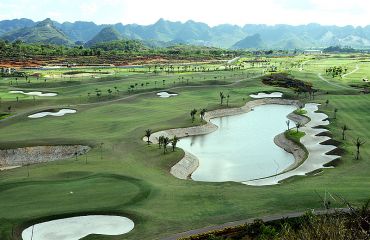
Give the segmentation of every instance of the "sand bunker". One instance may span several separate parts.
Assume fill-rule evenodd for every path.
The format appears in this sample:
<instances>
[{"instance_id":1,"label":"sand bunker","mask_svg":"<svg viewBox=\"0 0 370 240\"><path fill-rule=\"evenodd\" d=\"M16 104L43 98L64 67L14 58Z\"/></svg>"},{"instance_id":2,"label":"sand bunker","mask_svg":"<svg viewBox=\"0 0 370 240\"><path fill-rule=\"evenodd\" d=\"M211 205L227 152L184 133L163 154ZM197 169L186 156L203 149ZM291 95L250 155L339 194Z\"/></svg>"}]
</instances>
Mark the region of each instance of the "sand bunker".
<instances>
[{"instance_id":1,"label":"sand bunker","mask_svg":"<svg viewBox=\"0 0 370 240\"><path fill-rule=\"evenodd\" d=\"M269 94L265 93L252 94L249 96L255 99L268 98L282 98L283 94L284 93L278 92L274 92Z\"/></svg>"},{"instance_id":2,"label":"sand bunker","mask_svg":"<svg viewBox=\"0 0 370 240\"><path fill-rule=\"evenodd\" d=\"M44 112L40 112L29 116L27 117L35 119L38 118L42 118L48 116L53 116L60 117L65 115L66 114L72 114L77 112L76 110L72 109L62 109L57 112L50 112L48 111Z\"/></svg>"},{"instance_id":3,"label":"sand bunker","mask_svg":"<svg viewBox=\"0 0 370 240\"><path fill-rule=\"evenodd\" d=\"M159 96L161 98L168 98L174 96L178 96L178 94L174 93L164 92L160 92L156 94L158 95L156 96Z\"/></svg>"},{"instance_id":4,"label":"sand bunker","mask_svg":"<svg viewBox=\"0 0 370 240\"><path fill-rule=\"evenodd\" d=\"M294 176L302 176L319 169L325 168L325 164L327 164L334 160L339 158L341 156L331 155L327 155L327 153L337 148L331 145L321 145L320 143L324 142L330 139L330 137L322 136L317 136L318 134L329 131L327 129L321 128L316 128L314 127L328 125L329 121L325 120L329 117L322 113L317 113L318 108L318 104L311 103L305 105L306 115L312 120L299 130L305 132L305 136L301 138L301 143L305 146L309 153L308 158L298 167L291 171L275 176L262 179L255 180L244 182L244 184L257 186L270 185L278 184L281 181Z\"/></svg>"},{"instance_id":5,"label":"sand bunker","mask_svg":"<svg viewBox=\"0 0 370 240\"><path fill-rule=\"evenodd\" d=\"M53 97L59 95L56 93L45 93L37 91L33 92L16 91L11 91L8 93L18 94L22 94L30 96L48 97Z\"/></svg>"},{"instance_id":6,"label":"sand bunker","mask_svg":"<svg viewBox=\"0 0 370 240\"><path fill-rule=\"evenodd\" d=\"M134 222L128 218L117 216L92 215L88 216L74 217L46 222L34 225L29 227L22 232L22 240L28 240L32 239L37 240L78 240L91 234L110 235L121 235L130 232L134 227Z\"/></svg>"}]
</instances>

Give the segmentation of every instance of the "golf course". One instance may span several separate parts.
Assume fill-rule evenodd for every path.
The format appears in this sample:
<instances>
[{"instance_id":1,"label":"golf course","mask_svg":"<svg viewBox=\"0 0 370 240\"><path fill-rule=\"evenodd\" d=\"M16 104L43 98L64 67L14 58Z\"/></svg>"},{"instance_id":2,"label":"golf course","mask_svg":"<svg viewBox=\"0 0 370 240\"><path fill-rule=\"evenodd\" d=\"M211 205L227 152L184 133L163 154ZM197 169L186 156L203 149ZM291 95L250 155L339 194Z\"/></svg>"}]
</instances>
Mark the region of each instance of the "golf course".
<instances>
[{"instance_id":1,"label":"golf course","mask_svg":"<svg viewBox=\"0 0 370 240\"><path fill-rule=\"evenodd\" d=\"M22 239L22 232L33 225L54 220L90 215L122 216L135 225L111 235L98 234L102 231L87 233L83 239L163 239L185 231L246 219L324 208L322 198L330 195L332 208L346 207L341 198L355 206L361 206L369 199L370 179L370 96L368 92L370 72L369 53L308 55L298 54L284 56L253 56L247 54L230 59L156 64L148 63L126 67L104 66L23 68L24 76L4 76L0 78L0 206L0 240ZM200 165L191 179L191 173L183 179L173 176L171 169L187 155L184 149L199 158ZM295 162L293 155L273 143L274 136L284 132L290 127L286 133L303 149L301 162ZM156 134L185 128L175 145L158 143ZM293 111L302 118L307 118L308 123L299 125L292 120L288 127L286 115ZM298 171L306 161L324 162L307 171ZM224 136L223 128L230 128L238 124L232 131L233 136ZM268 181L263 179L281 173L287 176ZM309 86L310 91L300 91L294 84ZM203 137L191 130L208 128ZM322 155L335 155L326 163ZM279 101L294 103L283 108ZM244 168L239 168L239 158L245 161ZM318 142L316 134L325 139L325 143ZM228 169L240 171L236 173L225 174ZM146 134L149 130L152 139L147 141ZM220 156L216 163L212 162L215 155ZM314 143L316 147L308 146L305 142ZM261 173L254 164L261 164ZM250 183L258 178L261 184ZM253 105L254 101L267 106ZM288 174L295 169L300 173ZM275 163L270 159L277 155ZM250 172L250 177L242 175Z\"/></svg>"}]
</instances>

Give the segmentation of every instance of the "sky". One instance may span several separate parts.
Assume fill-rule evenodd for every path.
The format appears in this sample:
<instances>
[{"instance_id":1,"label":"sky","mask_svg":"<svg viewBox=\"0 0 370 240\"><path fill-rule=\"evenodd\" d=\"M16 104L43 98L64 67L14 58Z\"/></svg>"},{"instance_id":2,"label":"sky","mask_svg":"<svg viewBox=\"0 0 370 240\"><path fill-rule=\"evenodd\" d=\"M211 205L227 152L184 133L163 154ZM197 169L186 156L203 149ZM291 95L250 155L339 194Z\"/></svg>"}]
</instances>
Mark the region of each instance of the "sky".
<instances>
[{"instance_id":1,"label":"sky","mask_svg":"<svg viewBox=\"0 0 370 240\"><path fill-rule=\"evenodd\" d=\"M370 0L364 0L221 0L116 0L0 0L0 20L20 18L27 18L37 21L50 18L59 22L90 21L100 24L111 24L120 22L124 24L135 23L143 25L154 24L158 19L163 18L167 20L184 22L190 20L206 23L211 26L228 23L242 26L246 24L266 24L271 25L280 24L301 25L299 24L317 23L325 25L334 25L343 26L348 25L365 26L370 24Z\"/></svg>"}]
</instances>

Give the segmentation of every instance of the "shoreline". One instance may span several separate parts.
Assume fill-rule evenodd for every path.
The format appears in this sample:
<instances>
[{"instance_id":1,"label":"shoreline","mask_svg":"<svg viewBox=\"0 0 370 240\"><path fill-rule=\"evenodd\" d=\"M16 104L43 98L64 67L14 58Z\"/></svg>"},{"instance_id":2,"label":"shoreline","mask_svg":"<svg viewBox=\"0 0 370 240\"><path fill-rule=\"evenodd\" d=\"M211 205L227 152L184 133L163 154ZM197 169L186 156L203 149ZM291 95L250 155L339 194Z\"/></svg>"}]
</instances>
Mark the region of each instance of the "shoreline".
<instances>
[{"instance_id":1,"label":"shoreline","mask_svg":"<svg viewBox=\"0 0 370 240\"><path fill-rule=\"evenodd\" d=\"M305 109L307 110L305 117L298 115L301 119L306 117L311 120L304 126L300 129L306 134L301 139L301 144L306 148L308 155L306 159L298 166L288 171L283 172L279 174L263 178L241 182L244 184L254 186L258 186L275 185L281 183L281 182L296 176L305 176L310 173L319 169L328 168L325 165L341 157L337 155L330 155L330 152L338 147L331 145L323 145L322 143L331 139L331 137L320 135L325 132L329 132L330 131L320 126L324 126L329 125L328 116L323 113L317 112L319 104L311 103L305 105Z\"/></svg>"},{"instance_id":2,"label":"shoreline","mask_svg":"<svg viewBox=\"0 0 370 240\"><path fill-rule=\"evenodd\" d=\"M203 125L191 127L183 128L178 128L165 130L153 133L149 139L153 144L158 144L158 138L161 136L172 138L175 136L182 138L190 136L203 135L216 131L218 127L209 121L212 119L221 117L237 115L247 113L253 110L254 107L271 104L286 105L290 105L294 106L299 107L300 102L297 100L293 100L277 98L266 98L254 100L247 102L244 106L237 108L218 109L213 111L207 112L204 117L204 119L207 123ZM171 166L170 172L173 176L179 179L191 179L191 175L195 172L199 165L199 159L195 156L184 150L185 154L183 158L172 167ZM291 168L293 169L299 166L302 161L295 158L294 163L288 167L285 171ZM147 141L145 137L142 141ZM300 119L305 117L299 116Z\"/></svg>"}]
</instances>

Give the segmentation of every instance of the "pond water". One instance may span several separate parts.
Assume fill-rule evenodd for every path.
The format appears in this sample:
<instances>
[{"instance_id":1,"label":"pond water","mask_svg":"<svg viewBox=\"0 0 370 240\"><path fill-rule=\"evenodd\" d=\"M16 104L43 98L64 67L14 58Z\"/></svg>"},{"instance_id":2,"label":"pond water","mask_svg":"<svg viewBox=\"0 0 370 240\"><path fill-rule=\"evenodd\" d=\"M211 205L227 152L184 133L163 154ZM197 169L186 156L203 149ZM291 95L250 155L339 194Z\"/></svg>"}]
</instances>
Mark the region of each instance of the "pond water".
<instances>
[{"instance_id":1,"label":"pond water","mask_svg":"<svg viewBox=\"0 0 370 240\"><path fill-rule=\"evenodd\" d=\"M158 94L157 92L157 96L159 96L161 98L169 98L170 97L177 96L179 95L175 93L163 92L159 92Z\"/></svg>"},{"instance_id":2,"label":"pond water","mask_svg":"<svg viewBox=\"0 0 370 240\"><path fill-rule=\"evenodd\" d=\"M134 227L134 222L128 218L117 216L89 215L89 216L73 217L46 222L34 225L29 227L22 232L22 239L25 240L78 240L91 234L112 235L121 235L130 232Z\"/></svg>"},{"instance_id":3,"label":"pond water","mask_svg":"<svg viewBox=\"0 0 370 240\"><path fill-rule=\"evenodd\" d=\"M196 156L199 160L199 167L192 175L192 179L197 181L218 182L233 181L238 182L270 176L282 172L294 162L294 157L276 145L273 140L279 134L286 130L287 115L296 109L294 106L282 105L265 105L256 107L253 111L239 115L225 117L212 119L211 122L215 124L219 127L217 131L206 135L187 137L180 140L177 146Z\"/></svg>"},{"instance_id":4,"label":"pond water","mask_svg":"<svg viewBox=\"0 0 370 240\"><path fill-rule=\"evenodd\" d=\"M53 116L60 117L65 115L66 114L72 114L77 112L76 110L72 109L62 109L56 112L52 112L48 111L36 113L28 116L30 118L40 118L48 116Z\"/></svg>"},{"instance_id":5,"label":"pond water","mask_svg":"<svg viewBox=\"0 0 370 240\"><path fill-rule=\"evenodd\" d=\"M53 97L59 95L56 93L45 93L37 91L33 92L16 91L11 91L8 93L18 94L22 94L31 96L48 97Z\"/></svg>"}]
</instances>

